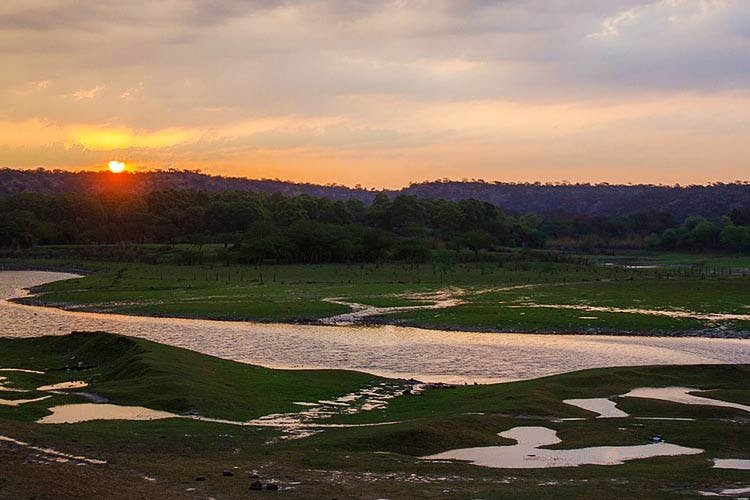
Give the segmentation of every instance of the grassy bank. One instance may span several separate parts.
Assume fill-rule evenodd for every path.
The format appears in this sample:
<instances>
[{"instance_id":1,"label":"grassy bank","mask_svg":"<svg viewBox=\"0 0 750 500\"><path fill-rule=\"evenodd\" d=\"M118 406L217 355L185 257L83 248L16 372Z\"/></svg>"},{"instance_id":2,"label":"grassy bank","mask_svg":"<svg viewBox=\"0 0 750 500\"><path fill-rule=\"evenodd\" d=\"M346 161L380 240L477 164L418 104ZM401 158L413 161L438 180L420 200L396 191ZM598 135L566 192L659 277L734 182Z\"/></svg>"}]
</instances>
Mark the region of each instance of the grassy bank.
<instances>
[{"instance_id":1,"label":"grassy bank","mask_svg":"<svg viewBox=\"0 0 750 500\"><path fill-rule=\"evenodd\" d=\"M52 406L86 401L75 394L53 394L50 399L17 407L0 406L0 434L38 446L108 461L106 465L76 465L46 461L27 449L0 441L0 497L36 496L40 498L116 493L133 497L193 498L198 497L232 498L271 494L247 491L252 477L281 486L283 496L293 498L432 498L446 495L451 498L574 497L672 498L748 484L750 472L712 468L710 458L748 458L750 435L746 411L632 398L618 399L618 406L634 416L616 419L593 419L591 413L562 403L563 398L610 397L637 387L682 385L711 390L710 397L749 404L748 366L685 366L598 369L515 383L427 390L423 395L403 395L390 400L386 408L341 415L323 421L341 424L392 423L375 427L327 428L314 436L293 440L279 440L279 429L244 427L173 418L148 422L98 421L74 424L44 425L35 423ZM21 340L0 339L0 367L39 370L44 374L5 372L7 387L24 388L71 380L87 380L87 391L109 398L111 403L136 405L186 414L240 420L273 413L303 410L292 402L333 398L384 381L365 374L339 371L277 371L235 363L138 339L104 334L78 334L70 336ZM511 427L536 425L556 429L563 442L555 448L643 444L655 433L664 436L670 442L706 450L705 454L634 461L624 465L528 470L489 469L465 464L422 461L419 456L460 447L511 444L496 434ZM30 398L44 393L2 393L5 398ZM635 416L690 418L695 420L638 420ZM586 420L559 421L566 417L582 417ZM225 468L233 472L233 477L223 477Z\"/></svg>"},{"instance_id":2,"label":"grassy bank","mask_svg":"<svg viewBox=\"0 0 750 500\"><path fill-rule=\"evenodd\" d=\"M279 265L244 266L143 264L64 259L4 260L4 264L90 270L84 278L42 286L31 301L43 305L126 314L216 319L291 322L313 322L350 311L348 307L323 300L330 297L380 307L409 306L430 303L416 296L446 290L461 302L445 309L413 309L364 319L371 322L392 322L436 328L502 331L539 332L661 334L692 334L726 336L750 336L750 322L740 316L750 314L750 275L729 271L735 267L690 267L627 268L554 254L513 251L493 257L496 261L471 263ZM681 311L685 317L664 316L647 311ZM741 318L695 317L706 314L735 314ZM712 256L714 263L721 263L721 257ZM672 254L662 259L677 259Z\"/></svg>"}]
</instances>

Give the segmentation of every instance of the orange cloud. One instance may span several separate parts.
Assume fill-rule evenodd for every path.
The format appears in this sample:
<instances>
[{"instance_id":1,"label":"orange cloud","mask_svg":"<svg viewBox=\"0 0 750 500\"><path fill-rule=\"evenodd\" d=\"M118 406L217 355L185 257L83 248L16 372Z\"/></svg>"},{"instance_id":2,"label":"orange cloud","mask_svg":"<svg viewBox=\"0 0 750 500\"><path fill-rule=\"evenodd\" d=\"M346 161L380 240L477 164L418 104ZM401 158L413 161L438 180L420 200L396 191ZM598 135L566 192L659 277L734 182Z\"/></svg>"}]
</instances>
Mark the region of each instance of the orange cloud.
<instances>
[{"instance_id":1,"label":"orange cloud","mask_svg":"<svg viewBox=\"0 0 750 500\"><path fill-rule=\"evenodd\" d=\"M152 132L139 131L128 128L116 128L81 126L73 126L68 131L67 147L77 144L89 150L108 151L131 148L163 148L196 141L199 135L195 130L175 128L160 130Z\"/></svg>"}]
</instances>

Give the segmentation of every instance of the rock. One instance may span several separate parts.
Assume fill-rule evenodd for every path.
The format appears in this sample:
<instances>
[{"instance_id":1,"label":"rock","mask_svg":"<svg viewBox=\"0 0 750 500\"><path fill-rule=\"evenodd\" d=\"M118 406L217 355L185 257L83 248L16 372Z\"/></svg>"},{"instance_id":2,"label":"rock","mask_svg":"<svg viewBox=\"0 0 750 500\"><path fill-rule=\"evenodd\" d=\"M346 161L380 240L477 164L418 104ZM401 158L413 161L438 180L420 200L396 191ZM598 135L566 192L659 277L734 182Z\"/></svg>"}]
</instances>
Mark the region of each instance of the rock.
<instances>
[{"instance_id":1,"label":"rock","mask_svg":"<svg viewBox=\"0 0 750 500\"><path fill-rule=\"evenodd\" d=\"M207 479L203 476L197 476L195 479L195 481L204 481Z\"/></svg>"},{"instance_id":2,"label":"rock","mask_svg":"<svg viewBox=\"0 0 750 500\"><path fill-rule=\"evenodd\" d=\"M224 469L222 473L223 476L226 477L231 477L235 475L232 471L228 469Z\"/></svg>"},{"instance_id":3,"label":"rock","mask_svg":"<svg viewBox=\"0 0 750 500\"><path fill-rule=\"evenodd\" d=\"M268 483L265 488L269 491L277 491L279 490L279 486L276 484L272 483Z\"/></svg>"},{"instance_id":4,"label":"rock","mask_svg":"<svg viewBox=\"0 0 750 500\"><path fill-rule=\"evenodd\" d=\"M259 481L253 481L251 484L249 489L255 491L259 491L263 489L263 486L261 482Z\"/></svg>"}]
</instances>

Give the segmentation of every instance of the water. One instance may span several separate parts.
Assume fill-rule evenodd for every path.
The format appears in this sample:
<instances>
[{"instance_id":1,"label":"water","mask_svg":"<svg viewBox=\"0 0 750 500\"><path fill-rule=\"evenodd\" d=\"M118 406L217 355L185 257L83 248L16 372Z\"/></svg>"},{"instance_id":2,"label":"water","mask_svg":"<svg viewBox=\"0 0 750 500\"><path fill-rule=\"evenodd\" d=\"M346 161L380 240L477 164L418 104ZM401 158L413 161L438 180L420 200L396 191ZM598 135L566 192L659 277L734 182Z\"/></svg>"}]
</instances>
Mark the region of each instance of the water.
<instances>
[{"instance_id":1,"label":"water","mask_svg":"<svg viewBox=\"0 0 750 500\"><path fill-rule=\"evenodd\" d=\"M701 390L696 388L676 387L662 387L658 388L636 388L621 397L630 397L662 400L674 402L682 404L712 406L732 408L750 412L750 406L741 404L698 396L690 394L696 392L701 392Z\"/></svg>"},{"instance_id":2,"label":"water","mask_svg":"<svg viewBox=\"0 0 750 500\"><path fill-rule=\"evenodd\" d=\"M596 367L672 364L750 363L750 341L738 339L638 337L578 335L498 334L431 330L392 326L342 326L274 324L141 317L68 311L15 304L4 299L24 295L24 288L75 276L70 274L32 271L1 271L0 276L0 337L29 337L66 334L72 331L106 331L139 337L228 359L279 368L330 368L359 370L386 376L411 377L426 381L482 383L525 379Z\"/></svg>"},{"instance_id":3,"label":"water","mask_svg":"<svg viewBox=\"0 0 750 500\"><path fill-rule=\"evenodd\" d=\"M598 414L597 418L618 418L627 417L630 415L616 407L616 402L606 398L589 398L587 399L569 399L563 400L563 403L581 408Z\"/></svg>"},{"instance_id":4,"label":"water","mask_svg":"<svg viewBox=\"0 0 750 500\"><path fill-rule=\"evenodd\" d=\"M714 468L732 469L745 470L750 470L750 459L714 459Z\"/></svg>"},{"instance_id":5,"label":"water","mask_svg":"<svg viewBox=\"0 0 750 500\"><path fill-rule=\"evenodd\" d=\"M691 455L703 453L701 449L683 447L673 444L664 443L629 446L608 446L573 449L545 449L540 447L561 443L555 430L543 427L516 427L498 434L502 437L516 440L517 444L509 446L493 446L457 449L422 458L430 460L457 460L468 461L473 464L486 467L519 469L561 467L574 467L584 465L616 465L632 460L663 456Z\"/></svg>"}]
</instances>

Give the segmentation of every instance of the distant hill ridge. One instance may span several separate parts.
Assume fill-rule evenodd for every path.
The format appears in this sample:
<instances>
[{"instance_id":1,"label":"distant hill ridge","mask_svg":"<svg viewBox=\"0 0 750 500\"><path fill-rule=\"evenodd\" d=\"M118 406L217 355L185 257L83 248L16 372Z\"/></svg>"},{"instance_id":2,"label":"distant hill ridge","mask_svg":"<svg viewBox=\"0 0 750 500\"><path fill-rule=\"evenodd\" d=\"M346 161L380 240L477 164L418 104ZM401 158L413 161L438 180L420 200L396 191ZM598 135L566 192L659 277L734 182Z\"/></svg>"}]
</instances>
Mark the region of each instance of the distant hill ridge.
<instances>
[{"instance_id":1,"label":"distant hill ridge","mask_svg":"<svg viewBox=\"0 0 750 500\"><path fill-rule=\"evenodd\" d=\"M677 219L696 214L717 220L735 208L750 207L750 182L744 182L683 186L592 184L507 183L476 181L435 181L415 184L398 190L384 190L390 197L403 194L427 198L439 198L455 201L472 198L493 203L511 212L528 212L543 214L557 211L606 216L652 211L672 213ZM279 192L288 196L304 194L335 199L357 199L369 205L375 197L378 191L334 185L321 185L275 180L216 176L194 171L180 171L174 170L130 173L114 175L107 172L50 170L44 169L20 170L0 168L0 197L25 192L48 194L81 192L90 193L111 191L141 193L166 189L189 189L215 191L240 190L262 192Z\"/></svg>"}]
</instances>

